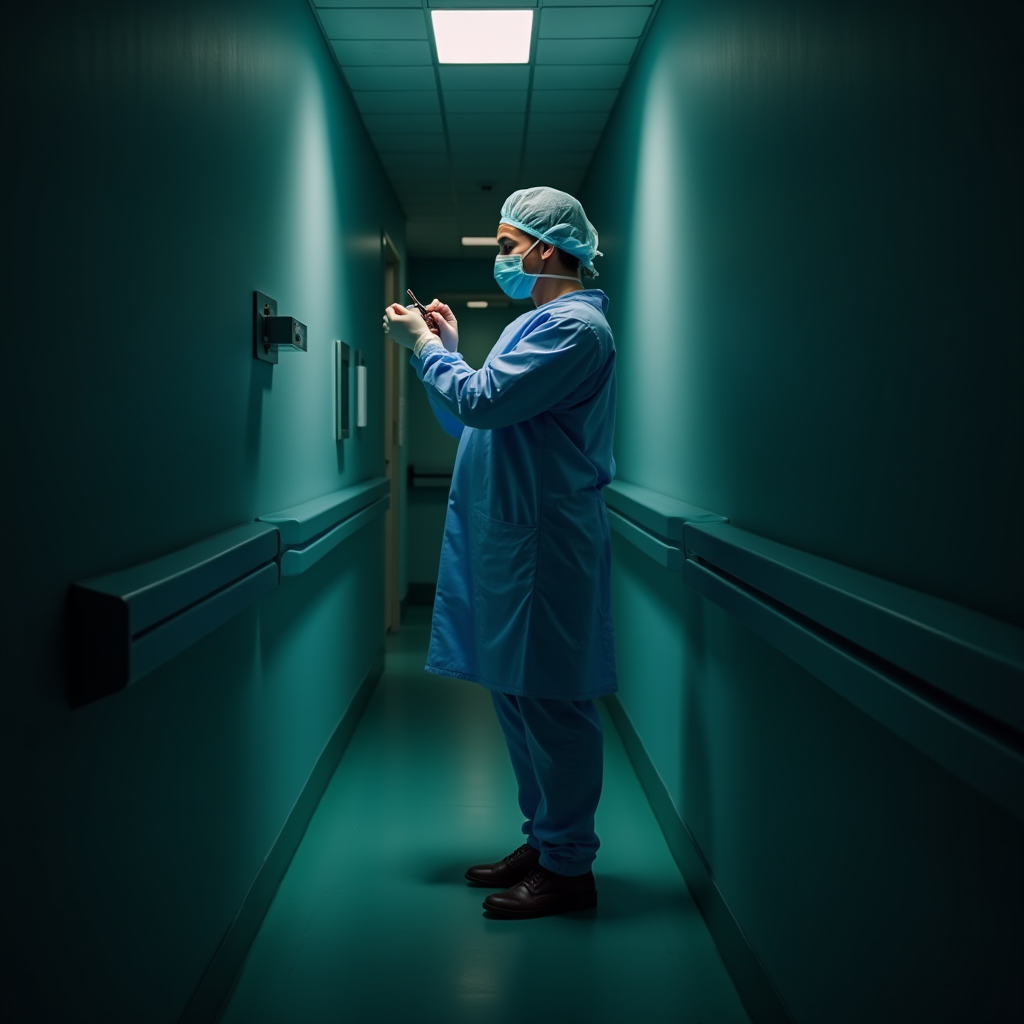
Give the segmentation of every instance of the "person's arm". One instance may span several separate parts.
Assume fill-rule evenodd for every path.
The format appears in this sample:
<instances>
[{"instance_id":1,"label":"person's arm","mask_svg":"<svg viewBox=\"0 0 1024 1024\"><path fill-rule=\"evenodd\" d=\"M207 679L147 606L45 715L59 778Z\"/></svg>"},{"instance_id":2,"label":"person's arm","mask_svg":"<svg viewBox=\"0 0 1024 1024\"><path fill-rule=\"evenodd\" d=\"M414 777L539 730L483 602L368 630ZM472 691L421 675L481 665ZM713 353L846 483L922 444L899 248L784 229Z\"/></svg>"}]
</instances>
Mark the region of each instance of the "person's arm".
<instances>
[{"instance_id":1,"label":"person's arm","mask_svg":"<svg viewBox=\"0 0 1024 1024\"><path fill-rule=\"evenodd\" d=\"M456 439L460 439L465 426L454 416L448 410L438 397L433 388L427 386L425 390L429 403L437 421L446 434Z\"/></svg>"},{"instance_id":2,"label":"person's arm","mask_svg":"<svg viewBox=\"0 0 1024 1024\"><path fill-rule=\"evenodd\" d=\"M473 371L460 356L447 353L440 343L426 344L410 361L430 394L461 423L478 429L492 429L510 425L543 413L554 406L601 366L602 350L598 337L589 324L577 318L550 319L519 339L510 351L491 359L479 371Z\"/></svg>"}]
</instances>

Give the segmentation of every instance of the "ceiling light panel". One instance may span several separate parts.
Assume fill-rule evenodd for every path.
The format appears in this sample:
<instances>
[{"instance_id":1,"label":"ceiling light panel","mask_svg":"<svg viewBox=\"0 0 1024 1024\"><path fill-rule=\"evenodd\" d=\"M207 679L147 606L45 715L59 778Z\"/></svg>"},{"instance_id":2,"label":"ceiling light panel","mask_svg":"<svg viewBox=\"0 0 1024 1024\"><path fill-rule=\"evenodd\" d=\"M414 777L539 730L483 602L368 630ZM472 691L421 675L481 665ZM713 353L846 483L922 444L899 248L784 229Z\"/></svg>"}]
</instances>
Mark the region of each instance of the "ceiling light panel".
<instances>
[{"instance_id":1,"label":"ceiling light panel","mask_svg":"<svg viewBox=\"0 0 1024 1024\"><path fill-rule=\"evenodd\" d=\"M427 40L426 25L422 10L393 9L385 10L365 7L361 9L320 9L320 18L329 39L360 39Z\"/></svg>"},{"instance_id":2,"label":"ceiling light panel","mask_svg":"<svg viewBox=\"0 0 1024 1024\"><path fill-rule=\"evenodd\" d=\"M642 33L650 10L642 7L592 7L550 8L546 7L541 13L539 28L539 38L582 39L636 37Z\"/></svg>"},{"instance_id":3,"label":"ceiling light panel","mask_svg":"<svg viewBox=\"0 0 1024 1024\"><path fill-rule=\"evenodd\" d=\"M534 11L530 10L507 10L432 10L431 15L439 64L529 64Z\"/></svg>"},{"instance_id":4,"label":"ceiling light panel","mask_svg":"<svg viewBox=\"0 0 1024 1024\"><path fill-rule=\"evenodd\" d=\"M427 41L377 39L379 40L333 40L332 44L339 61L344 66L381 66L385 65L412 66L418 65L427 66L432 75L432 59Z\"/></svg>"},{"instance_id":5,"label":"ceiling light panel","mask_svg":"<svg viewBox=\"0 0 1024 1024\"><path fill-rule=\"evenodd\" d=\"M633 38L623 39L538 39L536 61L537 65L546 64L570 64L577 65L630 63L637 40Z\"/></svg>"}]
</instances>

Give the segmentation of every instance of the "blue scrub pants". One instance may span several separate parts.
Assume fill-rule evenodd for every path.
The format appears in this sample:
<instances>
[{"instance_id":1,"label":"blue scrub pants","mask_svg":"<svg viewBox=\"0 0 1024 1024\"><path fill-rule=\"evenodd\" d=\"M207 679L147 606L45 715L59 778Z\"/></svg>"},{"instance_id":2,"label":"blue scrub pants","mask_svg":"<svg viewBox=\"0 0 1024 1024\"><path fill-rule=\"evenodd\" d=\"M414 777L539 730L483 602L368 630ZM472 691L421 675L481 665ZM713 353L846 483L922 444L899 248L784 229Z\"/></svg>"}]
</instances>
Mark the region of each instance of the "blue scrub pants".
<instances>
[{"instance_id":1,"label":"blue scrub pants","mask_svg":"<svg viewBox=\"0 0 1024 1024\"><path fill-rule=\"evenodd\" d=\"M603 735L599 714L593 700L575 701L524 697L490 691L507 745L518 784L519 804L526 820L521 828L531 846L540 851L539 865L558 874L576 876L589 872L600 843L594 830L596 810L602 789Z\"/></svg>"}]
</instances>

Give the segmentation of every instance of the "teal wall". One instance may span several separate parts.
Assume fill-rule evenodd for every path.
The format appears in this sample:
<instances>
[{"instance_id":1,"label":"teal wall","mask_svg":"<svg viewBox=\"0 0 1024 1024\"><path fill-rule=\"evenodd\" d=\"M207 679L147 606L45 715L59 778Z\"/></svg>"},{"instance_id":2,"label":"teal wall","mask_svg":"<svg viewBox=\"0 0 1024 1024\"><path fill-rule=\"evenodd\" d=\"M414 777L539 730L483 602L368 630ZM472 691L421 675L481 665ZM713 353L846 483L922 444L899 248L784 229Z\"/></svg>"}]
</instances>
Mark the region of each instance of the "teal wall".
<instances>
[{"instance_id":1,"label":"teal wall","mask_svg":"<svg viewBox=\"0 0 1024 1024\"><path fill-rule=\"evenodd\" d=\"M618 350L617 476L728 517L740 527L1019 624L1024 622L1024 352L1022 346L1021 8L1019 4L879 4L665 0L599 146L581 197L606 253L598 263ZM920 755L615 535L614 604L622 703L708 862L722 894L797 1021L998 1021L1024 1017L1024 909L1022 824Z\"/></svg>"},{"instance_id":2,"label":"teal wall","mask_svg":"<svg viewBox=\"0 0 1024 1024\"><path fill-rule=\"evenodd\" d=\"M8 21L4 92L6 121L5 288L9 336L5 357L4 489L11 526L5 569L3 708L5 777L3 1019L14 1021L175 1021L223 938L318 757L383 642L383 521L379 521L131 689L73 712L67 704L63 614L69 583L144 561L230 527L383 472L382 228L404 249L404 220L306 0L22 5ZM365 351L371 382L371 424L342 445L333 438L331 342L338 337ZM309 352L284 355L274 368L252 359L250 294L265 291L309 327Z\"/></svg>"},{"instance_id":3,"label":"teal wall","mask_svg":"<svg viewBox=\"0 0 1024 1024\"><path fill-rule=\"evenodd\" d=\"M419 488L408 491L407 544L407 565L410 583L436 583L448 498L448 488ZM443 301L454 293L492 294L500 301L505 301L493 279L493 252L488 259L411 259L409 266L410 287L422 302L427 303L435 297ZM406 387L409 430L407 445L408 462L416 466L453 467L459 442L446 434L437 422L420 381L406 359ZM533 307L531 300L470 310L462 300L452 306L459 325L459 350L473 368L480 368L505 326ZM499 198L495 210L495 229L501 202Z\"/></svg>"}]
</instances>

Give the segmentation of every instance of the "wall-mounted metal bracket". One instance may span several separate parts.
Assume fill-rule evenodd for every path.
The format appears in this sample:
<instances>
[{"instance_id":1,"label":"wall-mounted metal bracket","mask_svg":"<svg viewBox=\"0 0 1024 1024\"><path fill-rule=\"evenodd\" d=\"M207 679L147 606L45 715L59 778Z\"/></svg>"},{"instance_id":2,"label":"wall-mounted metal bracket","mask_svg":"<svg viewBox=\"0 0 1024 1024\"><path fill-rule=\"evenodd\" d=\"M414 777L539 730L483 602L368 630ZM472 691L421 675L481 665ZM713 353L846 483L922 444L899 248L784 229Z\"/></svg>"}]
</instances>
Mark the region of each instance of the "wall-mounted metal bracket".
<instances>
[{"instance_id":1,"label":"wall-mounted metal bracket","mask_svg":"<svg viewBox=\"0 0 1024 1024\"><path fill-rule=\"evenodd\" d=\"M277 363L279 351L307 351L307 329L305 325L291 317L277 316L277 301L262 293L255 290L253 312L253 341L255 358L272 363Z\"/></svg>"},{"instance_id":2,"label":"wall-mounted metal bracket","mask_svg":"<svg viewBox=\"0 0 1024 1024\"><path fill-rule=\"evenodd\" d=\"M335 440L344 440L350 437L350 375L351 353L350 346L340 340L335 340Z\"/></svg>"}]
</instances>

